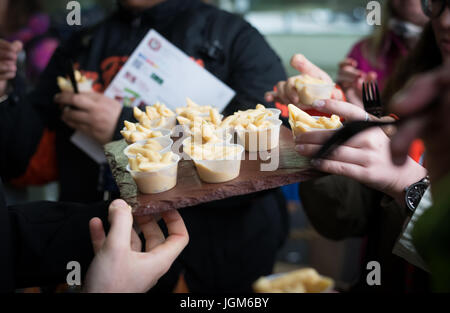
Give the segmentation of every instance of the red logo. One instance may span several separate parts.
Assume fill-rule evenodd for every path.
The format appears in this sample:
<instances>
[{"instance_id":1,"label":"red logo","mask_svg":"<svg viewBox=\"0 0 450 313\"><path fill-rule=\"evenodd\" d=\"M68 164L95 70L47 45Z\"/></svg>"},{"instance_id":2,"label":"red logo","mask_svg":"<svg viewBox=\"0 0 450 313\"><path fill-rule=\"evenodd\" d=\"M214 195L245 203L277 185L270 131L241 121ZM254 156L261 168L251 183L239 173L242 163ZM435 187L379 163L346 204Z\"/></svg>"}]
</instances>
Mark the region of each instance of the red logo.
<instances>
[{"instance_id":1,"label":"red logo","mask_svg":"<svg viewBox=\"0 0 450 313\"><path fill-rule=\"evenodd\" d=\"M148 45L150 48L151 49L155 51L159 51L161 47L161 45L160 41L154 38L153 38L149 41Z\"/></svg>"}]
</instances>

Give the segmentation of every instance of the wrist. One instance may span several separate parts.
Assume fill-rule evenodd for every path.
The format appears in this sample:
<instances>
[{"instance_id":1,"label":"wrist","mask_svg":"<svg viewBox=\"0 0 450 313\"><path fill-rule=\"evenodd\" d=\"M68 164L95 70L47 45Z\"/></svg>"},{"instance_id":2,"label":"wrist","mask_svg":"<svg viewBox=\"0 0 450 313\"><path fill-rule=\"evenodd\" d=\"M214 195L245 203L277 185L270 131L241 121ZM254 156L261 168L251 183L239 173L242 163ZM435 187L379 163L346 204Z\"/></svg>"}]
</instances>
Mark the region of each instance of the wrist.
<instances>
[{"instance_id":1,"label":"wrist","mask_svg":"<svg viewBox=\"0 0 450 313\"><path fill-rule=\"evenodd\" d=\"M403 169L399 175L398 180L391 192L388 193L388 195L395 199L397 203L403 207L406 207L405 197L407 188L420 181L428 175L428 173L426 169L416 162L409 158L408 159L407 164L403 166Z\"/></svg>"}]
</instances>

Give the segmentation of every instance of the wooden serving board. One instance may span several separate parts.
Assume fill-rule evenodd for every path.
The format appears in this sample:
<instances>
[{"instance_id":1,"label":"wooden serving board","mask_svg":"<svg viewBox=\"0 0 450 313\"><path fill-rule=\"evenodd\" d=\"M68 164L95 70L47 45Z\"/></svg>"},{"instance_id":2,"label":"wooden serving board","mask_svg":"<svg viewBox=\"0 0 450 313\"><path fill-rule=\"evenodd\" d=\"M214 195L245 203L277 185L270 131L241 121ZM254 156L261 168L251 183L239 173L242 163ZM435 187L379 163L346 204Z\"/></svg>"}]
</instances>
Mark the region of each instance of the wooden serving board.
<instances>
[{"instance_id":1,"label":"wooden serving board","mask_svg":"<svg viewBox=\"0 0 450 313\"><path fill-rule=\"evenodd\" d=\"M124 140L113 142L105 146L105 152L113 174L121 193L121 197L133 208L133 213L138 216L159 213L169 210L183 208L236 196L258 192L308 180L318 176L318 173L310 169L308 159L299 156L294 149L295 145L291 131L282 125L280 135L279 158L279 168L274 171L261 171L260 167L262 162L259 157L255 160L250 160L249 152L245 154L245 160L242 160L240 176L232 181L220 184L208 184L201 181L192 161L183 160L179 163L177 184L175 188L160 194L146 195L139 193L136 185L130 174L126 171L127 159L123 152L127 145Z\"/></svg>"}]
</instances>

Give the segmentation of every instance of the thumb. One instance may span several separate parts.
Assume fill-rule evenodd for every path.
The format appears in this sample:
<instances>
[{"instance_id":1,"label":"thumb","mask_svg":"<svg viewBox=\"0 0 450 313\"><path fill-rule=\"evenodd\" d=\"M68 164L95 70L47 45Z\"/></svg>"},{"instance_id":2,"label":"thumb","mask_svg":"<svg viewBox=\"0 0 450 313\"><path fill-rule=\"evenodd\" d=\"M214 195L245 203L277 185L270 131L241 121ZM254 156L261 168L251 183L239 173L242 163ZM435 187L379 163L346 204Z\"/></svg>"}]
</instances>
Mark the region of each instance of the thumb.
<instances>
[{"instance_id":1,"label":"thumb","mask_svg":"<svg viewBox=\"0 0 450 313\"><path fill-rule=\"evenodd\" d=\"M16 53L20 52L23 48L23 43L21 41L17 41L17 40L13 42L12 45L12 46Z\"/></svg>"},{"instance_id":2,"label":"thumb","mask_svg":"<svg viewBox=\"0 0 450 313\"><path fill-rule=\"evenodd\" d=\"M333 83L333 82L330 76L325 72L308 60L304 55L300 54L297 54L292 57L290 65L298 71L303 74L306 74L312 77L316 78L321 79L328 83Z\"/></svg>"}]
</instances>

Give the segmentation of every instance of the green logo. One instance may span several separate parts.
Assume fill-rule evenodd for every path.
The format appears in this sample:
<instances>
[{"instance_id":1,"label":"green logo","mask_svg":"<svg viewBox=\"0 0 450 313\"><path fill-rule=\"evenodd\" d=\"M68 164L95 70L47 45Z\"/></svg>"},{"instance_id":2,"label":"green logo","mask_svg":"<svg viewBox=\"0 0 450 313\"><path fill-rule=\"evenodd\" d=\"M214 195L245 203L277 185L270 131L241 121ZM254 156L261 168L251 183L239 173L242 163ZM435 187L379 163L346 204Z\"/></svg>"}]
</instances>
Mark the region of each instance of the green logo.
<instances>
[{"instance_id":1,"label":"green logo","mask_svg":"<svg viewBox=\"0 0 450 313\"><path fill-rule=\"evenodd\" d=\"M164 80L154 73L152 73L151 78L156 82L161 85L163 84Z\"/></svg>"}]
</instances>

